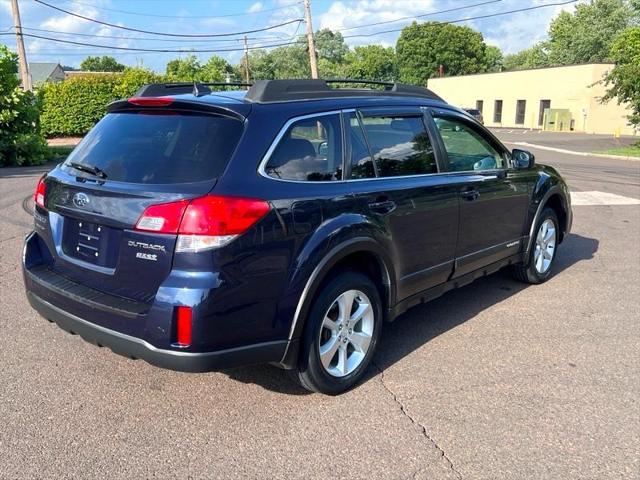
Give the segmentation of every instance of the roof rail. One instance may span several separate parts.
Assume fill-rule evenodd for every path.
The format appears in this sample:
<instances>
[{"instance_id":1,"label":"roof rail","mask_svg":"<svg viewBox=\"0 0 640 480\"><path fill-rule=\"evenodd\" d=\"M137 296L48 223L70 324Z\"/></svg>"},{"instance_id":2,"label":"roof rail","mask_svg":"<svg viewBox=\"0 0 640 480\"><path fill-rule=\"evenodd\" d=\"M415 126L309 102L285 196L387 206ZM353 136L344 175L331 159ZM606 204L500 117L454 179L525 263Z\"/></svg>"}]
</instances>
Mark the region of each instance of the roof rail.
<instances>
[{"instance_id":1,"label":"roof rail","mask_svg":"<svg viewBox=\"0 0 640 480\"><path fill-rule=\"evenodd\" d=\"M391 82L357 79L299 79L297 80L257 80L246 93L245 100L257 103L273 103L289 101L358 96L407 96L420 97L443 101L440 97L427 88ZM378 85L385 86L384 90L378 90L359 88L332 88L328 84L341 84L349 84Z\"/></svg>"},{"instance_id":2,"label":"roof rail","mask_svg":"<svg viewBox=\"0 0 640 480\"><path fill-rule=\"evenodd\" d=\"M176 83L156 83L143 85L135 94L136 97L153 97L170 95L185 94L191 93L196 96L201 96L212 92L209 86L242 87L250 87L252 83L232 82L204 82L206 83L194 82L190 83L186 82L180 82Z\"/></svg>"}]
</instances>

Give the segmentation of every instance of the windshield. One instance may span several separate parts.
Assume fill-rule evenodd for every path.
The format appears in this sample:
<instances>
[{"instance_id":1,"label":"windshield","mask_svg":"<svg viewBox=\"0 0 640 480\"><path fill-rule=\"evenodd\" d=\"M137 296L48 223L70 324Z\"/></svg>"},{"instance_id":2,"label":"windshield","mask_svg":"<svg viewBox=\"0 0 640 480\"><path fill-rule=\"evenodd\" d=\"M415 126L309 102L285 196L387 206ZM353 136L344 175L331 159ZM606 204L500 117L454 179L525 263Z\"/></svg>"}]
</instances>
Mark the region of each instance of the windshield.
<instances>
[{"instance_id":1,"label":"windshield","mask_svg":"<svg viewBox=\"0 0 640 480\"><path fill-rule=\"evenodd\" d=\"M107 180L135 183L154 184L187 183L213 179L222 173L235 149L242 133L243 125L241 121L225 117L209 115L167 113L128 112L108 114L90 131L66 160L65 167L73 169L73 163L83 171L103 172Z\"/></svg>"}]
</instances>

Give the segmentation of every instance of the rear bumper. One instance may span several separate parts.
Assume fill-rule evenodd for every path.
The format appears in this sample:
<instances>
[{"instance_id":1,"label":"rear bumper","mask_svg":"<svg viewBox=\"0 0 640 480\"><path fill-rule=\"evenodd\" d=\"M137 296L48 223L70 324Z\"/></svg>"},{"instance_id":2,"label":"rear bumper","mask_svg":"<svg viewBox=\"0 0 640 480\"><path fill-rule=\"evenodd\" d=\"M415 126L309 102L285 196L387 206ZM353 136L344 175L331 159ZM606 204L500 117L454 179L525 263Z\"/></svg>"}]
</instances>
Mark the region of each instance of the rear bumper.
<instances>
[{"instance_id":1,"label":"rear bumper","mask_svg":"<svg viewBox=\"0 0 640 480\"><path fill-rule=\"evenodd\" d=\"M96 345L108 347L115 353L134 359L142 359L153 365L160 367L178 371L193 372L200 372L211 371L243 365L265 363L280 360L286 350L287 340L263 343L213 352L185 352L160 349L141 339L100 326L78 317L63 310L42 299L33 292L27 291L27 297L32 307L48 320L56 323L59 327L68 332L79 335L85 340Z\"/></svg>"}]
</instances>

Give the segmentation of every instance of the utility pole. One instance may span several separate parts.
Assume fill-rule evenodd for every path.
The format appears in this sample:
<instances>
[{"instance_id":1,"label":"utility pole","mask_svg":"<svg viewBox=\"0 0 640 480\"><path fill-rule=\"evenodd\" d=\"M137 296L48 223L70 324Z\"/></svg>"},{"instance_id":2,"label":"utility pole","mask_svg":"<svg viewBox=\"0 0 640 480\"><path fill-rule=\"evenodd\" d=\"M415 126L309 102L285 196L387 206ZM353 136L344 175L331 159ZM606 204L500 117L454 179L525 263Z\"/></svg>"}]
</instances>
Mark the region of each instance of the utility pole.
<instances>
[{"instance_id":1,"label":"utility pole","mask_svg":"<svg viewBox=\"0 0 640 480\"><path fill-rule=\"evenodd\" d=\"M26 59L26 55L23 38L20 15L17 0L11 0L12 11L14 24L16 31L16 41L18 50L20 75L21 77L23 90L30 91L32 90L32 86L31 77L28 70L28 64Z\"/></svg>"},{"instance_id":2,"label":"utility pole","mask_svg":"<svg viewBox=\"0 0 640 480\"><path fill-rule=\"evenodd\" d=\"M246 83L250 83L250 76L249 61L248 50L247 37L245 34L244 39L244 52L245 74L245 79Z\"/></svg>"},{"instance_id":3,"label":"utility pole","mask_svg":"<svg viewBox=\"0 0 640 480\"><path fill-rule=\"evenodd\" d=\"M317 60L316 56L314 36L312 23L311 14L310 0L304 0L305 18L307 34L308 45L309 53L309 58L311 73L311 77L316 80L318 77Z\"/></svg>"}]
</instances>

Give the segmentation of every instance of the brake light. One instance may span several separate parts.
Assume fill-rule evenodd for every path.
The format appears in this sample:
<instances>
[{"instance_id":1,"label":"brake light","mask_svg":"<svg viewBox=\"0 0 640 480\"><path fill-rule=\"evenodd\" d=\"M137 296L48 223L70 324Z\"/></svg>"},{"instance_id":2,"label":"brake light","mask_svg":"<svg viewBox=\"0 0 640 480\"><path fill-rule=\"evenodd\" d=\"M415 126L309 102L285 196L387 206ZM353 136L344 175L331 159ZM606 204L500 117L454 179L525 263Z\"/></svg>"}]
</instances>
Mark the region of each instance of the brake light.
<instances>
[{"instance_id":1,"label":"brake light","mask_svg":"<svg viewBox=\"0 0 640 480\"><path fill-rule=\"evenodd\" d=\"M171 97L133 97L128 99L129 103L139 106L158 107L168 106L173 103L174 99Z\"/></svg>"},{"instance_id":2,"label":"brake light","mask_svg":"<svg viewBox=\"0 0 640 480\"><path fill-rule=\"evenodd\" d=\"M44 181L44 175L38 182L34 196L34 202L39 206L43 208L45 207L44 201L46 192L46 185Z\"/></svg>"},{"instance_id":3,"label":"brake light","mask_svg":"<svg viewBox=\"0 0 640 480\"><path fill-rule=\"evenodd\" d=\"M176 314L177 321L176 330L176 342L175 346L182 348L190 346L192 342L192 324L193 312L191 307L182 306L178 306Z\"/></svg>"},{"instance_id":4,"label":"brake light","mask_svg":"<svg viewBox=\"0 0 640 480\"><path fill-rule=\"evenodd\" d=\"M195 252L219 247L225 245L247 230L259 220L266 215L270 208L269 204L264 200L224 196L208 195L194 199L150 206L144 212L136 224L135 230L149 231L159 233L179 233L178 240L176 247L176 252Z\"/></svg>"}]
</instances>

